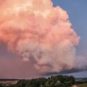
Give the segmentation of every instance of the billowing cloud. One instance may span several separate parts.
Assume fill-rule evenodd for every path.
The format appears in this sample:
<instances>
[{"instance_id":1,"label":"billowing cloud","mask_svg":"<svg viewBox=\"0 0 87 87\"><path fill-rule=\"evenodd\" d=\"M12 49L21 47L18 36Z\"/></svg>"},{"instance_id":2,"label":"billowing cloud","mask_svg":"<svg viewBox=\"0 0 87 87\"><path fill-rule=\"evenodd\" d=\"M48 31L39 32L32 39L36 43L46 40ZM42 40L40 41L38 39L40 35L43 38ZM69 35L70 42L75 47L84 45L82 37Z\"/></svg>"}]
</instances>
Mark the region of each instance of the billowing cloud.
<instances>
[{"instance_id":1,"label":"billowing cloud","mask_svg":"<svg viewBox=\"0 0 87 87\"><path fill-rule=\"evenodd\" d=\"M68 15L66 11L60 7L53 7L51 0L7 0L3 3L1 4L0 9L0 13L3 13L1 14L0 15L0 42L4 42L7 45L8 49L14 53L15 53L21 57L23 61L30 63L32 63L33 67L40 73L49 72L56 72L60 71L64 69L70 69L74 67L75 55L75 48L78 44L79 42L79 38L75 32L72 27L72 24L70 23Z\"/></svg>"}]
</instances>

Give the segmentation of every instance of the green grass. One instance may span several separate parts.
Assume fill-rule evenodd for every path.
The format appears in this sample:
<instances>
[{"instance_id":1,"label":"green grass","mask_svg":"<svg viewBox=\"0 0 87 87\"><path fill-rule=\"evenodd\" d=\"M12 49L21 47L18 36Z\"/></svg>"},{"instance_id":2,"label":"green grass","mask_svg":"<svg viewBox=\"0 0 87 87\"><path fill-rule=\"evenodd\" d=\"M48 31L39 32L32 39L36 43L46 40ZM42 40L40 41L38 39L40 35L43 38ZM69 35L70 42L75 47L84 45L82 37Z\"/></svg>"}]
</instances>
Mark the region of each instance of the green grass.
<instances>
[{"instance_id":1,"label":"green grass","mask_svg":"<svg viewBox=\"0 0 87 87\"><path fill-rule=\"evenodd\" d=\"M77 87L87 87L87 83L83 83L85 84L81 84Z\"/></svg>"}]
</instances>

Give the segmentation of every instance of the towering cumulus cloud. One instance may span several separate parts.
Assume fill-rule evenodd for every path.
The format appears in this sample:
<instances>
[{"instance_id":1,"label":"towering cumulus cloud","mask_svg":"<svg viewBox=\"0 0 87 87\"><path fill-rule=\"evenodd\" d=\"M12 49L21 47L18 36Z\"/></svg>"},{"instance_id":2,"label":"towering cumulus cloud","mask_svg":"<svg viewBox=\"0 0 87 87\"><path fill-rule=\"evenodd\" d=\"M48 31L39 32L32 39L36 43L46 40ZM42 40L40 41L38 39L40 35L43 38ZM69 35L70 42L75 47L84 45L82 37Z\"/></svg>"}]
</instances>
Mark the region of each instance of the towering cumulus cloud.
<instances>
[{"instance_id":1,"label":"towering cumulus cloud","mask_svg":"<svg viewBox=\"0 0 87 87\"><path fill-rule=\"evenodd\" d=\"M59 7L53 7L51 0L4 0L6 1L0 0L1 1L0 4L0 42L2 42L6 44L8 49L14 53L15 53L21 57L23 61L27 62L32 63L33 67L35 67L40 73L45 72L56 72L60 71L64 69L70 69L74 67L75 53L75 48L78 44L79 40L79 38L72 28L72 26L68 18L68 16L67 12L63 9Z\"/></svg>"}]
</instances>

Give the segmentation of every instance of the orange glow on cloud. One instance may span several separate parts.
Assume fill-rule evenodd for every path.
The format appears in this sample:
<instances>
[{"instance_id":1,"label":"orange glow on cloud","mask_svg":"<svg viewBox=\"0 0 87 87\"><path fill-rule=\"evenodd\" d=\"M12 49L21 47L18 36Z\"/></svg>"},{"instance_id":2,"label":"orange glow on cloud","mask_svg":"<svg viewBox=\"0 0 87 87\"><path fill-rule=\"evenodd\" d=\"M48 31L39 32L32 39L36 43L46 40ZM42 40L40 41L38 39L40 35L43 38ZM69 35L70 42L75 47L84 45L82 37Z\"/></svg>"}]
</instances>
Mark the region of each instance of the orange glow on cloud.
<instances>
[{"instance_id":1,"label":"orange glow on cloud","mask_svg":"<svg viewBox=\"0 0 87 87\"><path fill-rule=\"evenodd\" d=\"M3 13L1 14L0 15L0 41L1 41L7 44L8 48L12 51L16 53L22 57L24 61L29 61L30 63L32 58L33 59L37 62L32 65L41 73L42 72L53 72L59 71L65 69L70 69L74 67L75 53L75 46L77 46L79 42L79 38L73 29L71 24L69 20L67 12L63 9L59 7L53 7L51 0L5 0L0 7L0 13Z\"/></svg>"}]
</instances>

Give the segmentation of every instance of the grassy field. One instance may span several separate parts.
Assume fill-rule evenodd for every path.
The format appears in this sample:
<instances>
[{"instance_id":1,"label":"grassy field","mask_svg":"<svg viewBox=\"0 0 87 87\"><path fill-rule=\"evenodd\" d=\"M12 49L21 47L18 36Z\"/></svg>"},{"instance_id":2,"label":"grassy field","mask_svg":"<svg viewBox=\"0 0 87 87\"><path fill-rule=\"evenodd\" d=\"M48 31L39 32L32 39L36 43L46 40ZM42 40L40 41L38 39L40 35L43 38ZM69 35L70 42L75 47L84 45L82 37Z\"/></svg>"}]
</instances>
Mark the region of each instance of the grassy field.
<instances>
[{"instance_id":1,"label":"grassy field","mask_svg":"<svg viewBox=\"0 0 87 87\"><path fill-rule=\"evenodd\" d=\"M87 83L82 84L78 85L78 87L87 87Z\"/></svg>"}]
</instances>

